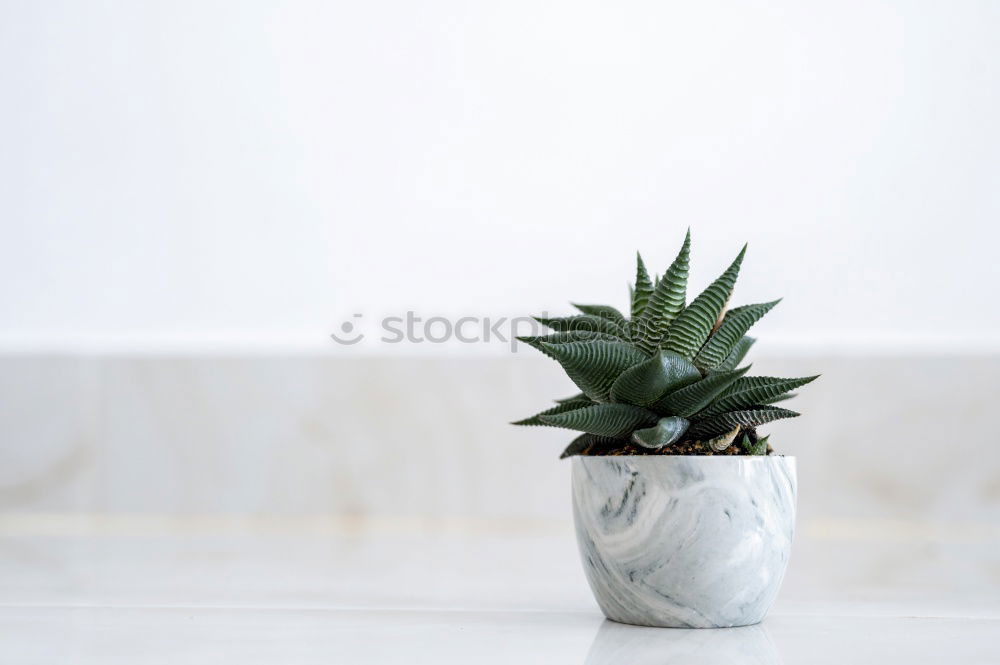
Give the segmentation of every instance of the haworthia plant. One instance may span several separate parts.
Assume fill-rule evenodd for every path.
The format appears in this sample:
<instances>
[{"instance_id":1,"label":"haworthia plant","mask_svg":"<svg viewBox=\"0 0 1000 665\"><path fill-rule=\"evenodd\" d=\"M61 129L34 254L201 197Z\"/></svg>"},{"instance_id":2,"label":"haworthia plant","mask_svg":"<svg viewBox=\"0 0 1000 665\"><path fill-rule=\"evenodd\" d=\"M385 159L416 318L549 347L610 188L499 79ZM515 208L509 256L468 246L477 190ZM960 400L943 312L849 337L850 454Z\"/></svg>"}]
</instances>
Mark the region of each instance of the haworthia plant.
<instances>
[{"instance_id":1,"label":"haworthia plant","mask_svg":"<svg viewBox=\"0 0 1000 665\"><path fill-rule=\"evenodd\" d=\"M612 437L626 436L637 429L650 426L658 421L658 417L647 410L632 405L615 403L589 405L559 413L538 416L543 423L598 435Z\"/></svg>"},{"instance_id":2,"label":"haworthia plant","mask_svg":"<svg viewBox=\"0 0 1000 665\"><path fill-rule=\"evenodd\" d=\"M734 308L726 313L719 327L710 337L700 349L695 358L695 365L706 367L716 367L722 363L751 326L779 302L779 299L771 302Z\"/></svg>"},{"instance_id":3,"label":"haworthia plant","mask_svg":"<svg viewBox=\"0 0 1000 665\"><path fill-rule=\"evenodd\" d=\"M635 285L631 290L631 316L633 320L639 320L645 310L649 300L653 292L653 287L641 256L637 252L637 268Z\"/></svg>"},{"instance_id":4,"label":"haworthia plant","mask_svg":"<svg viewBox=\"0 0 1000 665\"><path fill-rule=\"evenodd\" d=\"M656 286L649 298L648 304L633 329L637 345L647 353L655 351L666 338L671 325L685 307L686 287L689 268L690 244L690 232L688 231L680 251L674 261L663 276L657 280Z\"/></svg>"},{"instance_id":5,"label":"haworthia plant","mask_svg":"<svg viewBox=\"0 0 1000 665\"><path fill-rule=\"evenodd\" d=\"M666 332L663 348L676 352L691 360L707 341L716 323L722 314L734 288L746 250L746 245L726 271L679 313Z\"/></svg>"},{"instance_id":6,"label":"haworthia plant","mask_svg":"<svg viewBox=\"0 0 1000 665\"><path fill-rule=\"evenodd\" d=\"M677 255L662 276L651 279L641 256L637 254L635 282L630 288L629 316L609 305L573 304L580 314L535 320L553 330L549 335L517 338L558 362L582 393L557 401L555 406L513 424L560 427L582 432L566 449L562 456L580 455L658 453L767 455L767 437L757 437L756 426L800 414L772 404L795 397L793 391L818 377L789 378L746 376L750 366L739 367L755 340L745 333L780 300L726 309L746 253L745 245L728 268L688 304L686 300L691 241L688 231Z\"/></svg>"},{"instance_id":7,"label":"haworthia plant","mask_svg":"<svg viewBox=\"0 0 1000 665\"><path fill-rule=\"evenodd\" d=\"M577 342L554 343L542 342L541 347L545 353L559 362L570 377L588 398L598 401L610 401L610 390L615 381L623 372L645 360L646 356L633 346L624 341L590 340Z\"/></svg>"},{"instance_id":8,"label":"haworthia plant","mask_svg":"<svg viewBox=\"0 0 1000 665\"><path fill-rule=\"evenodd\" d=\"M675 416L661 418L654 427L633 431L632 436L633 442L647 448L661 448L679 440L688 428L691 422L683 418Z\"/></svg>"},{"instance_id":9,"label":"haworthia plant","mask_svg":"<svg viewBox=\"0 0 1000 665\"><path fill-rule=\"evenodd\" d=\"M626 370L612 383L611 397L614 401L644 406L651 405L668 393L698 381L702 378L697 368L689 362L677 355L667 351L657 351L653 356Z\"/></svg>"}]
</instances>

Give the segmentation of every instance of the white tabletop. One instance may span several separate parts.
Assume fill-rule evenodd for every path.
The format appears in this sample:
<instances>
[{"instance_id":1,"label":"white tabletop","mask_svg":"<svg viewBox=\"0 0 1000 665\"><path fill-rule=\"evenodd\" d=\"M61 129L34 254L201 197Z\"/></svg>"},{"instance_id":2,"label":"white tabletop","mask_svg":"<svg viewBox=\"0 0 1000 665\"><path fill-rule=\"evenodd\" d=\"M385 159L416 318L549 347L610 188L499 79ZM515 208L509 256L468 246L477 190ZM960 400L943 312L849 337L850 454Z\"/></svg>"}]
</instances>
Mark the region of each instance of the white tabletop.
<instances>
[{"instance_id":1,"label":"white tabletop","mask_svg":"<svg viewBox=\"0 0 1000 665\"><path fill-rule=\"evenodd\" d=\"M604 621L588 592L568 523L545 524L282 518L161 518L36 515L0 517L0 657L11 663L308 663L729 663L1000 663L1000 587L996 532L955 528L934 531L908 524L802 524L782 593L767 620L759 626L724 630L640 629Z\"/></svg>"}]
</instances>

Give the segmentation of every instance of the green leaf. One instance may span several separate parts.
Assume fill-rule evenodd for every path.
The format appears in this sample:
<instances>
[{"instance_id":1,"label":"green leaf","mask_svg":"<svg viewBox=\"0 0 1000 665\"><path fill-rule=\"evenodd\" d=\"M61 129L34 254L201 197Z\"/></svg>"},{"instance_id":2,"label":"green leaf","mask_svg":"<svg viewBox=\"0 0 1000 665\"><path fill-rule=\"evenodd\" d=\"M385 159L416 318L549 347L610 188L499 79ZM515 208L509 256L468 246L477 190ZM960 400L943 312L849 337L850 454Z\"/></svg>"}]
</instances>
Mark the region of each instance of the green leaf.
<instances>
[{"instance_id":1,"label":"green leaf","mask_svg":"<svg viewBox=\"0 0 1000 665\"><path fill-rule=\"evenodd\" d=\"M769 435L758 438L756 443L751 442L748 434L744 433L740 443L741 447L745 450L746 454L751 455L766 455Z\"/></svg>"},{"instance_id":2,"label":"green leaf","mask_svg":"<svg viewBox=\"0 0 1000 665\"><path fill-rule=\"evenodd\" d=\"M688 432L689 437L700 439L715 436L721 433L729 431L735 427L755 427L779 419L797 417L799 413L778 407L760 405L755 408L725 413L713 416L707 419L693 423Z\"/></svg>"},{"instance_id":3,"label":"green leaf","mask_svg":"<svg viewBox=\"0 0 1000 665\"><path fill-rule=\"evenodd\" d=\"M676 415L686 417L692 416L708 405L721 393L749 370L749 366L737 370L710 375L697 382L679 389L668 394L653 404L650 408L660 414Z\"/></svg>"},{"instance_id":4,"label":"green leaf","mask_svg":"<svg viewBox=\"0 0 1000 665\"><path fill-rule=\"evenodd\" d=\"M567 412L587 406L594 405L592 401L586 397L582 397L576 400L563 402L534 416L518 421L512 422L513 425L526 426L546 426L550 424L543 421L540 417Z\"/></svg>"},{"instance_id":5,"label":"green leaf","mask_svg":"<svg viewBox=\"0 0 1000 665\"><path fill-rule=\"evenodd\" d=\"M765 400L761 401L760 403L765 404L773 404L791 399L797 396L797 393L790 392Z\"/></svg>"},{"instance_id":6,"label":"green leaf","mask_svg":"<svg viewBox=\"0 0 1000 665\"><path fill-rule=\"evenodd\" d=\"M581 400L590 400L582 392L577 394L566 398L554 400L561 404Z\"/></svg>"},{"instance_id":7,"label":"green leaf","mask_svg":"<svg viewBox=\"0 0 1000 665\"><path fill-rule=\"evenodd\" d=\"M789 391L807 384L816 379L816 376L789 379L773 377L743 377L737 380L725 391L705 410L703 415L708 416L729 411L743 409L758 405L771 403L771 401Z\"/></svg>"},{"instance_id":8,"label":"green leaf","mask_svg":"<svg viewBox=\"0 0 1000 665\"><path fill-rule=\"evenodd\" d=\"M589 397L597 401L607 401L614 381L627 369L647 359L646 355L634 347L624 342L616 341L594 340L595 341L573 342L557 344L541 343L542 350L560 363L570 378Z\"/></svg>"},{"instance_id":9,"label":"green leaf","mask_svg":"<svg viewBox=\"0 0 1000 665\"><path fill-rule=\"evenodd\" d=\"M642 316L635 324L633 332L637 345L647 353L651 353L658 348L670 325L683 310L685 304L690 252L690 230L688 230L681 248L677 256L662 278L657 280L655 289Z\"/></svg>"},{"instance_id":10,"label":"green leaf","mask_svg":"<svg viewBox=\"0 0 1000 665\"><path fill-rule=\"evenodd\" d=\"M591 305L570 303L584 314L589 315L602 317L612 321L621 328L627 326L627 321L622 313L614 307L606 305Z\"/></svg>"},{"instance_id":11,"label":"green leaf","mask_svg":"<svg viewBox=\"0 0 1000 665\"><path fill-rule=\"evenodd\" d=\"M657 416L648 410L625 404L598 404L558 414L540 416L543 422L551 425L609 437L619 437L629 434L635 429L647 427L657 422Z\"/></svg>"},{"instance_id":12,"label":"green leaf","mask_svg":"<svg viewBox=\"0 0 1000 665\"><path fill-rule=\"evenodd\" d=\"M756 340L751 337L744 336L736 344L725 360L714 369L715 372L722 372L734 370L744 358Z\"/></svg>"},{"instance_id":13,"label":"green leaf","mask_svg":"<svg viewBox=\"0 0 1000 665\"><path fill-rule=\"evenodd\" d=\"M665 342L660 347L675 352L688 359L692 359L705 342L722 312L733 290L746 250L745 245L728 269L687 306L669 326Z\"/></svg>"},{"instance_id":14,"label":"green leaf","mask_svg":"<svg viewBox=\"0 0 1000 665\"><path fill-rule=\"evenodd\" d=\"M615 401L644 406L651 404L668 392L699 380L701 375L697 368L688 361L673 353L665 351L659 351L651 358L623 372L612 386L610 396Z\"/></svg>"},{"instance_id":15,"label":"green leaf","mask_svg":"<svg viewBox=\"0 0 1000 665\"><path fill-rule=\"evenodd\" d=\"M631 315L632 319L636 319L642 315L653 292L653 287L640 254L637 251L637 265L635 287L631 289Z\"/></svg>"},{"instance_id":16,"label":"green leaf","mask_svg":"<svg viewBox=\"0 0 1000 665\"><path fill-rule=\"evenodd\" d=\"M621 339L628 339L630 333L614 321L601 316L585 314L554 318L540 317L532 317L538 322L557 332L579 332L602 333L614 336Z\"/></svg>"},{"instance_id":17,"label":"green leaf","mask_svg":"<svg viewBox=\"0 0 1000 665\"><path fill-rule=\"evenodd\" d=\"M567 447L560 456L560 460L574 455L588 454L597 450L604 450L613 446L622 445L626 442L613 438L584 433L573 440Z\"/></svg>"},{"instance_id":18,"label":"green leaf","mask_svg":"<svg viewBox=\"0 0 1000 665\"><path fill-rule=\"evenodd\" d=\"M740 438L739 445L745 451L749 452L752 448L754 444L750 440L748 433L744 432Z\"/></svg>"},{"instance_id":19,"label":"green leaf","mask_svg":"<svg viewBox=\"0 0 1000 665\"><path fill-rule=\"evenodd\" d=\"M721 325L711 336L695 357L695 364L699 367L705 369L712 369L723 363L727 357L751 326L781 301L780 299L771 302L749 305L732 309L726 313Z\"/></svg>"},{"instance_id":20,"label":"green leaf","mask_svg":"<svg viewBox=\"0 0 1000 665\"><path fill-rule=\"evenodd\" d=\"M579 342L599 340L620 342L620 338L616 336L598 332L594 332L583 330L575 330L577 331L564 332L541 336L522 336L516 337L517 340L526 344L542 352L550 357L555 357L543 348L543 344L562 344L570 342Z\"/></svg>"},{"instance_id":21,"label":"green leaf","mask_svg":"<svg viewBox=\"0 0 1000 665\"><path fill-rule=\"evenodd\" d=\"M641 446L648 448L661 448L677 441L684 433L688 429L689 423L686 419L678 417L666 417L660 419L654 427L634 431L632 435L632 441Z\"/></svg>"}]
</instances>

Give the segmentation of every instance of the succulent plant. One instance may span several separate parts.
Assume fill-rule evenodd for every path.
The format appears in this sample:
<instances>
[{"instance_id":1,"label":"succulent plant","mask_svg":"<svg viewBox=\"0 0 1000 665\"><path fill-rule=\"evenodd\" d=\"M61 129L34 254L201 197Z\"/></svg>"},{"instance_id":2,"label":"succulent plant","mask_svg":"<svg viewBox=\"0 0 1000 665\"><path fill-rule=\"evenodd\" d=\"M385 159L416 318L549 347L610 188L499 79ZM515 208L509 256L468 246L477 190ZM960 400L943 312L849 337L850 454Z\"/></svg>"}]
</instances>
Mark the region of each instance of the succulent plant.
<instances>
[{"instance_id":1,"label":"succulent plant","mask_svg":"<svg viewBox=\"0 0 1000 665\"><path fill-rule=\"evenodd\" d=\"M768 454L767 437L757 437L756 426L800 414L773 404L795 396L793 391L818 377L784 378L746 375L750 366L738 367L755 341L746 335L751 326L780 301L774 301L726 309L746 251L746 245L723 274L687 305L686 299L690 249L690 230L676 258L660 279L651 280L641 257L637 254L636 280L631 292L630 318L608 305L575 305L580 314L557 318L534 317L553 332L549 335L517 338L558 362L582 393L557 401L556 406L513 424L561 427L582 432L565 450L562 457L578 454L652 453L715 454Z\"/></svg>"}]
</instances>

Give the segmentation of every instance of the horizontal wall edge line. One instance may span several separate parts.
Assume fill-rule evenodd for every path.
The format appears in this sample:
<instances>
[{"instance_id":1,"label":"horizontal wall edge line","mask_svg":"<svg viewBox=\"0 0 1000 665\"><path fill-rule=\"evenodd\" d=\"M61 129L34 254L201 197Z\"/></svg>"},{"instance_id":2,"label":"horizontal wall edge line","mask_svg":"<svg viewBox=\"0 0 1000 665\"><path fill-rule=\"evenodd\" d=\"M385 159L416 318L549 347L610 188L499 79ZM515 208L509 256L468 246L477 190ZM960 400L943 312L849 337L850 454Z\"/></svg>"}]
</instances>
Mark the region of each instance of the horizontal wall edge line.
<instances>
[{"instance_id":1,"label":"horizontal wall edge line","mask_svg":"<svg viewBox=\"0 0 1000 665\"><path fill-rule=\"evenodd\" d=\"M532 356L536 353L525 345L502 341L472 343L419 341L404 341L393 343L363 339L353 344L339 344L325 334L284 335L222 334L104 335L0 335L0 356L36 356L59 355L82 356L187 356L256 356L292 355L352 357L521 356ZM1000 355L1000 337L926 334L922 335L849 333L840 335L777 334L760 337L754 352L763 356L838 355L864 356L959 355Z\"/></svg>"}]
</instances>

